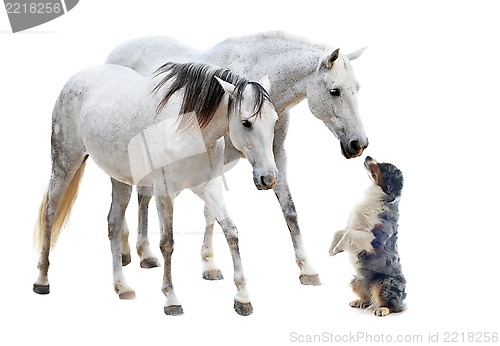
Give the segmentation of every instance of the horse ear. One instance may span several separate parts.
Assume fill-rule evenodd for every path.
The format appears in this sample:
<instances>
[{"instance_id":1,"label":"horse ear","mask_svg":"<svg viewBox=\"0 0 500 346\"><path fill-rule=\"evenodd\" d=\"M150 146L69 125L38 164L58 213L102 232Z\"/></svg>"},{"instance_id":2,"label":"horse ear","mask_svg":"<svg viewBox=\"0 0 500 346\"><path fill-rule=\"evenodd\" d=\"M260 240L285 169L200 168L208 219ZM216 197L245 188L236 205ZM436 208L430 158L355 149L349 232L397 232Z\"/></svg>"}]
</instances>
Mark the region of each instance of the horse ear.
<instances>
[{"instance_id":1,"label":"horse ear","mask_svg":"<svg viewBox=\"0 0 500 346\"><path fill-rule=\"evenodd\" d=\"M332 68L334 63L337 59L339 56L339 48L335 49L337 50L334 50L328 59L326 63L326 67L329 69L331 69Z\"/></svg>"},{"instance_id":2,"label":"horse ear","mask_svg":"<svg viewBox=\"0 0 500 346\"><path fill-rule=\"evenodd\" d=\"M265 75L259 80L259 84L268 92L266 93L270 93L271 84L269 79L269 75Z\"/></svg>"},{"instance_id":3,"label":"horse ear","mask_svg":"<svg viewBox=\"0 0 500 346\"><path fill-rule=\"evenodd\" d=\"M346 56L349 60L353 60L358 58L363 53L366 48L367 47L364 47L357 50L356 51L346 55Z\"/></svg>"},{"instance_id":4,"label":"horse ear","mask_svg":"<svg viewBox=\"0 0 500 346\"><path fill-rule=\"evenodd\" d=\"M233 94L234 91L236 87L232 84L223 80L216 76L213 77L219 82L219 83L227 93L232 94Z\"/></svg>"}]
</instances>

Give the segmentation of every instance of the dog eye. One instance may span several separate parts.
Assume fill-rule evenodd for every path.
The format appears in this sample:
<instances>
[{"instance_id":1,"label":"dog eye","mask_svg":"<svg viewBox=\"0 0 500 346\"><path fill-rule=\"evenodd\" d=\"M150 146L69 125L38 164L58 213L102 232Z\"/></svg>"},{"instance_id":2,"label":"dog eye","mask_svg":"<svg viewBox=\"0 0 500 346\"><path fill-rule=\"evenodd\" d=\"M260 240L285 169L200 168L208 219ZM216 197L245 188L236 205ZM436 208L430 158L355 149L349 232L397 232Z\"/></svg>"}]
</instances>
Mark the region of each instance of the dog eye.
<instances>
[{"instance_id":1,"label":"dog eye","mask_svg":"<svg viewBox=\"0 0 500 346\"><path fill-rule=\"evenodd\" d=\"M242 120L241 125L242 123L242 126L246 128L251 129L253 125L250 121L245 119L246 120Z\"/></svg>"},{"instance_id":2,"label":"dog eye","mask_svg":"<svg viewBox=\"0 0 500 346\"><path fill-rule=\"evenodd\" d=\"M339 97L341 93L340 94L340 89L336 88L333 88L329 90L331 96L338 97Z\"/></svg>"}]
</instances>

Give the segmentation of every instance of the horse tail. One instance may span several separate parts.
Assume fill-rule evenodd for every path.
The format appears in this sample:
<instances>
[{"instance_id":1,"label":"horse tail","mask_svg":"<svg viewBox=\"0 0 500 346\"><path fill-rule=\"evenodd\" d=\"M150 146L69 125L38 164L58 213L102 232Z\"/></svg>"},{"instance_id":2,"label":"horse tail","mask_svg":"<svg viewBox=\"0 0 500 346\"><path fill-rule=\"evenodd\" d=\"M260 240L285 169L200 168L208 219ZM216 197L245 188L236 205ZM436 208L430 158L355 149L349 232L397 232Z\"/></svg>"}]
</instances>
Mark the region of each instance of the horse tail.
<instances>
[{"instance_id":1,"label":"horse tail","mask_svg":"<svg viewBox=\"0 0 500 346\"><path fill-rule=\"evenodd\" d=\"M62 229L66 224L69 218L70 213L78 193L78 188L85 169L86 162L85 160L78 169L69 184L63 196L51 230L50 248L54 247L58 239L60 233ZM39 209L39 217L35 229L34 239L38 249L42 249L43 245L43 241L46 224L47 207L48 203L48 190L45 193Z\"/></svg>"}]
</instances>

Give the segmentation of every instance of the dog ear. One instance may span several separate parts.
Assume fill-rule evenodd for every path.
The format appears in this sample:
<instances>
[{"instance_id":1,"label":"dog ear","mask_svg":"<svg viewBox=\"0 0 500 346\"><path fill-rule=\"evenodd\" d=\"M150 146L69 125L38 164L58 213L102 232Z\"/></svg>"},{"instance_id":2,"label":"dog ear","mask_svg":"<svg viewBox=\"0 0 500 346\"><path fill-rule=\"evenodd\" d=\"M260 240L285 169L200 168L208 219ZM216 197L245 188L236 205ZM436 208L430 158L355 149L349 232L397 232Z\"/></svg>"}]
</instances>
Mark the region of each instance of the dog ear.
<instances>
[{"instance_id":1,"label":"dog ear","mask_svg":"<svg viewBox=\"0 0 500 346\"><path fill-rule=\"evenodd\" d=\"M389 179L389 181L386 180L386 184L387 192L386 192L389 198L388 201L389 204L393 204L399 202L401 196L403 185L403 178L399 170L397 170Z\"/></svg>"},{"instance_id":2,"label":"dog ear","mask_svg":"<svg viewBox=\"0 0 500 346\"><path fill-rule=\"evenodd\" d=\"M384 192L387 196L387 203L392 204L396 203L399 201L402 191L404 182L402 172L393 165L388 163L384 163L379 165L381 173L383 177L384 183L382 187Z\"/></svg>"}]
</instances>

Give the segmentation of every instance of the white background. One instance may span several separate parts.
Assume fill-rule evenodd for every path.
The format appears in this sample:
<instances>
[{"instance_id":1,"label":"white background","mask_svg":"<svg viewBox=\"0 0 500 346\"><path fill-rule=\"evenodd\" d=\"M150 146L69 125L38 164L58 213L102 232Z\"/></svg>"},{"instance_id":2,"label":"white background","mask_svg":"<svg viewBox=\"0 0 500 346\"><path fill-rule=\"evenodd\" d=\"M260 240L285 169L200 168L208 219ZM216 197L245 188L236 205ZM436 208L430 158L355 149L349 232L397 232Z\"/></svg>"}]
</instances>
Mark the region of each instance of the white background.
<instances>
[{"instance_id":1,"label":"white background","mask_svg":"<svg viewBox=\"0 0 500 346\"><path fill-rule=\"evenodd\" d=\"M499 194L497 141L500 68L498 11L493 1L310 1L306 3L283 1L88 1L82 1L69 13L53 21L21 33L11 34L6 13L0 13L0 176L2 184L0 203L0 314L4 321L0 326L0 345L83 345L112 343L116 345L162 344L285 345L294 343L296 335L367 333L374 335L421 335L425 341L437 332L443 341L446 332L498 332L498 203ZM329 258L327 252L333 233L344 226L349 212L369 184L360 159L344 160L337 140L308 110L306 101L294 108L287 146L289 153L289 178L308 254L324 285L317 287L301 286L288 232L273 192L258 192L252 184L250 164L242 161L226 176L230 190L226 195L228 208L239 229L241 252L255 313L248 317L237 316L232 307L235 290L232 280L232 265L227 246L219 228L215 238L216 259L226 277L222 282L202 281L199 253L204 225L201 201L187 191L176 200L175 219L174 285L186 313L178 318L163 315L164 297L160 290L163 269L140 270L136 254L124 273L137 294L135 301L120 301L113 290L106 218L110 202L110 179L92 163L88 164L70 222L51 255L51 294L43 297L32 293L38 256L32 248L32 231L50 172L50 126L53 103L66 80L81 68L103 62L112 48L124 40L145 35L168 35L202 50L228 37L270 30L281 30L340 48L345 54L366 45L368 50L352 64L362 87L359 94L360 111L371 143L365 154L396 164L406 175L401 207L399 250L408 284L407 311L381 319L347 305L354 298L348 286L353 270L345 255ZM158 257L158 225L153 202L150 214L151 243ZM134 244L137 207L134 196L127 215Z\"/></svg>"}]
</instances>

